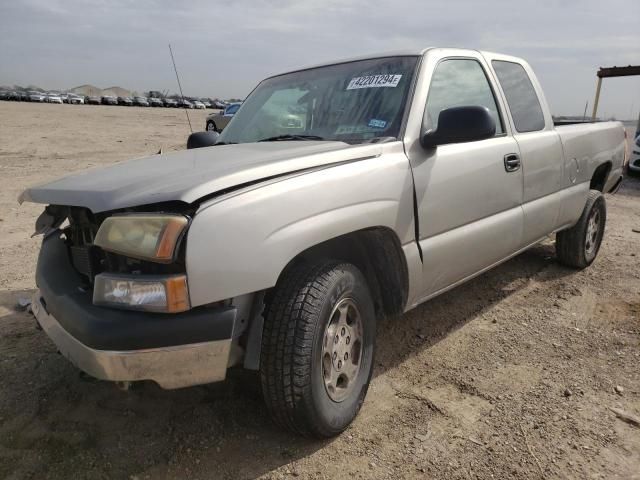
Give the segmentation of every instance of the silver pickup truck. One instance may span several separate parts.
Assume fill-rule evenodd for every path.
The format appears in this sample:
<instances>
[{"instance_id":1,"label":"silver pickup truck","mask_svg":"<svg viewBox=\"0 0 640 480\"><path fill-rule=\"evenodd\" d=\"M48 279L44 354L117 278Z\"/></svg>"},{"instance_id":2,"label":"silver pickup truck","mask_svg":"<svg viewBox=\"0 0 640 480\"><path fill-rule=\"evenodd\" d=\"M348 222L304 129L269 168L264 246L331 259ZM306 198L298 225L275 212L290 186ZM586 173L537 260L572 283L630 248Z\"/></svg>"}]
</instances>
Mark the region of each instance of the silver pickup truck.
<instances>
[{"instance_id":1,"label":"silver pickup truck","mask_svg":"<svg viewBox=\"0 0 640 480\"><path fill-rule=\"evenodd\" d=\"M604 234L606 214L604 194L617 189L625 161L624 128L616 121L555 127L542 90L529 64L517 58L472 50L436 49L371 56L294 71L266 79L253 90L222 134L201 131L189 137L188 150L161 154L71 176L24 191L19 200L47 204L35 228L44 237L37 265L37 287L32 306L37 321L63 354L78 367L96 378L121 382L151 380L168 389L224 380L228 368L236 366L259 371L266 404L277 423L301 434L330 437L344 430L360 410L372 375L377 321L384 316L395 316L490 269L555 233L558 260L569 267L584 268L594 262Z\"/></svg>"}]
</instances>

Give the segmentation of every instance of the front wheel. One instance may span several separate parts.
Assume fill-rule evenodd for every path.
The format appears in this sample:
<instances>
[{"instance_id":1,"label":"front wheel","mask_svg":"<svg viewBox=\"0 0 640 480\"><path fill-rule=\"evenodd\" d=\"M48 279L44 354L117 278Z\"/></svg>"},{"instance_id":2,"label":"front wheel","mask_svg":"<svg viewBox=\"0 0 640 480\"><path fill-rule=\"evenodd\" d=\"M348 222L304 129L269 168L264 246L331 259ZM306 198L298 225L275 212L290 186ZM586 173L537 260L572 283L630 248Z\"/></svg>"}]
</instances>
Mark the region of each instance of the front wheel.
<instances>
[{"instance_id":1,"label":"front wheel","mask_svg":"<svg viewBox=\"0 0 640 480\"><path fill-rule=\"evenodd\" d=\"M208 121L206 124L206 130L209 131L217 131L215 123L211 121Z\"/></svg>"},{"instance_id":2,"label":"front wheel","mask_svg":"<svg viewBox=\"0 0 640 480\"><path fill-rule=\"evenodd\" d=\"M576 225L566 230L558 232L556 236L556 254L560 262L571 267L582 269L590 265L595 259L600 248L604 233L606 218L606 206L605 199L602 193L596 190L591 190L581 216Z\"/></svg>"},{"instance_id":3,"label":"front wheel","mask_svg":"<svg viewBox=\"0 0 640 480\"><path fill-rule=\"evenodd\" d=\"M280 279L265 312L260 371L263 392L266 404L276 423L298 434L319 437L332 437L346 429L356 416L366 396L373 368L376 320L373 302L363 274L354 265L332 261L321 261L314 264L304 264L293 268Z\"/></svg>"}]
</instances>

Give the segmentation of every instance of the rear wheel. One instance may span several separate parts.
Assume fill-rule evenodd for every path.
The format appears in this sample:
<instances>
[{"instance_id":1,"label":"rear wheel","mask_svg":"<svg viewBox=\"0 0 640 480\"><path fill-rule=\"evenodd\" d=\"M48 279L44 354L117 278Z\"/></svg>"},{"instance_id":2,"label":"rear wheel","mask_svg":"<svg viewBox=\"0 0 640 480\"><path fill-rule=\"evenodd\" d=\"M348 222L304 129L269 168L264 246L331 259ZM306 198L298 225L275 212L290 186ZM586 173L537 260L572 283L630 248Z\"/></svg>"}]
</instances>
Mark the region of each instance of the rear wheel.
<instances>
[{"instance_id":1,"label":"rear wheel","mask_svg":"<svg viewBox=\"0 0 640 480\"><path fill-rule=\"evenodd\" d=\"M290 270L279 282L265 313L260 372L265 401L276 423L299 434L321 437L330 437L339 434L354 420L365 398L372 372L374 351L376 318L372 299L363 275L354 265L332 261L322 261L314 264L304 264Z\"/></svg>"},{"instance_id":2,"label":"rear wheel","mask_svg":"<svg viewBox=\"0 0 640 480\"><path fill-rule=\"evenodd\" d=\"M209 131L217 131L215 123L212 121L208 121L206 124L206 130Z\"/></svg>"},{"instance_id":3,"label":"rear wheel","mask_svg":"<svg viewBox=\"0 0 640 480\"><path fill-rule=\"evenodd\" d=\"M603 194L596 190L591 190L582 214L576 225L569 229L559 232L556 236L556 254L560 262L568 266L581 269L590 265L596 258L603 238L606 220L606 204Z\"/></svg>"}]
</instances>

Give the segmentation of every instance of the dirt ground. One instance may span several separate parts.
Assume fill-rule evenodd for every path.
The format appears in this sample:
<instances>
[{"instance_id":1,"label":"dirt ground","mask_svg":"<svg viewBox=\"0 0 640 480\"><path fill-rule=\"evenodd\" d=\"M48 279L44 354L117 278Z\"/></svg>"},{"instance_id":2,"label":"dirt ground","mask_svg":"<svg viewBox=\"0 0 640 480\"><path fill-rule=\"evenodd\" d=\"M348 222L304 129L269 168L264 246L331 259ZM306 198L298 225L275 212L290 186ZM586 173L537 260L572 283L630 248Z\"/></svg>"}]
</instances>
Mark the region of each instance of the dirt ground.
<instances>
[{"instance_id":1,"label":"dirt ground","mask_svg":"<svg viewBox=\"0 0 640 480\"><path fill-rule=\"evenodd\" d=\"M618 408L640 417L640 232L640 195L640 179L627 179L617 196L608 196L608 225L599 259L589 268L579 273L556 264L551 240L399 318L387 320L380 326L374 379L364 407L354 424L339 438L321 442L297 438L272 426L252 375L234 370L225 383L166 392L149 382L122 393L111 384L84 377L59 354L28 313L16 310L17 300L33 293L35 264L39 240L29 238L41 206L16 204L17 195L26 187L71 172L183 146L189 130L182 110L36 104L0 102L0 407L0 479L204 479L303 478L324 479L369 478L497 478L612 478L640 479L640 429L618 419L609 408ZM193 124L202 129L206 112L190 112Z\"/></svg>"}]
</instances>

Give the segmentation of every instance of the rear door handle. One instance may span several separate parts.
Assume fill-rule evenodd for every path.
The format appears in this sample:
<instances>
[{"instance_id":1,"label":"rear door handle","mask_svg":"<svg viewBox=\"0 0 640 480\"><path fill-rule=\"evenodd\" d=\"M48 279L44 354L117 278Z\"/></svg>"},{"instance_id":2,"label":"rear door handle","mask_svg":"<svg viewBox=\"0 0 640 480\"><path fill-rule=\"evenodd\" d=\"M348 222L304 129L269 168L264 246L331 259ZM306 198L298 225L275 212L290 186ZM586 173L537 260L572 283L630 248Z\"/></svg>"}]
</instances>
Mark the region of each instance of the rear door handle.
<instances>
[{"instance_id":1,"label":"rear door handle","mask_svg":"<svg viewBox=\"0 0 640 480\"><path fill-rule=\"evenodd\" d=\"M521 164L521 160L518 154L512 153L504 156L504 167L507 172L514 172L520 169Z\"/></svg>"}]
</instances>

